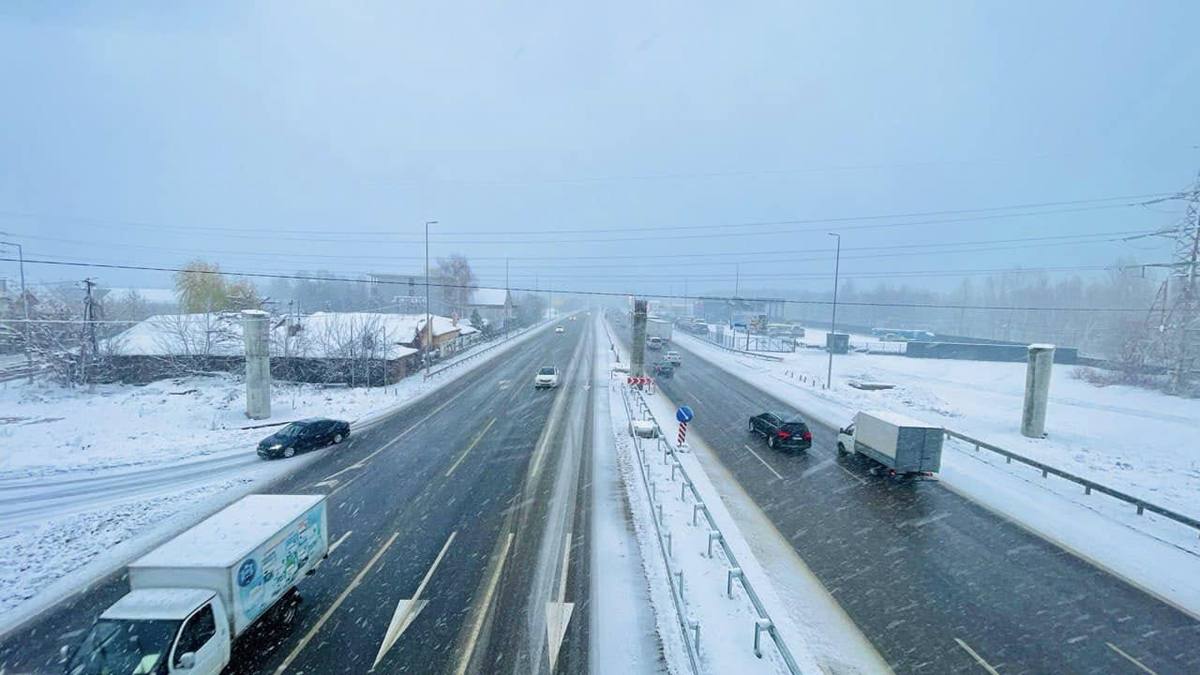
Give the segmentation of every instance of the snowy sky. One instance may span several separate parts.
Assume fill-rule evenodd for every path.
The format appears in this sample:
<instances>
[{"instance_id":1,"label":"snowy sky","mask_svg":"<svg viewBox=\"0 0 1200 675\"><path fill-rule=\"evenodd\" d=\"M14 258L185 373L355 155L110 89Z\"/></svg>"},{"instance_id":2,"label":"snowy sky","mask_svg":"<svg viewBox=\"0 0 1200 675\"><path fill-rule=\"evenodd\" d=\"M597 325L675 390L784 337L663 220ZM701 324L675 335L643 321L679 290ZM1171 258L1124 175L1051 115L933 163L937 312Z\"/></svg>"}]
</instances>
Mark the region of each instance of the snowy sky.
<instances>
[{"instance_id":1,"label":"snowy sky","mask_svg":"<svg viewBox=\"0 0 1200 675\"><path fill-rule=\"evenodd\" d=\"M0 14L0 229L25 245L27 256L170 266L201 255L234 270L417 271L422 264L422 222L436 218L433 256L464 252L486 282L503 283L504 256L512 256L512 285L589 289L665 291L732 291L738 261L744 288L827 287L832 264L830 229L842 231L846 275L1031 266L1102 266L1121 256L1160 261L1169 251L1162 243L1006 244L989 251L874 248L1154 229L1175 221L1178 205L1104 209L1121 201L1046 208L1037 217L878 219L724 228L719 225L837 218L1079 200L1175 191L1189 184L1200 164L1197 124L1200 4L1184 2L660 3L255 3L5 2ZM114 285L168 286L167 274L29 267L41 280L95 276ZM897 283L944 285L958 281L944 276L900 276ZM0 262L0 275L16 277L15 265Z\"/></svg>"}]
</instances>

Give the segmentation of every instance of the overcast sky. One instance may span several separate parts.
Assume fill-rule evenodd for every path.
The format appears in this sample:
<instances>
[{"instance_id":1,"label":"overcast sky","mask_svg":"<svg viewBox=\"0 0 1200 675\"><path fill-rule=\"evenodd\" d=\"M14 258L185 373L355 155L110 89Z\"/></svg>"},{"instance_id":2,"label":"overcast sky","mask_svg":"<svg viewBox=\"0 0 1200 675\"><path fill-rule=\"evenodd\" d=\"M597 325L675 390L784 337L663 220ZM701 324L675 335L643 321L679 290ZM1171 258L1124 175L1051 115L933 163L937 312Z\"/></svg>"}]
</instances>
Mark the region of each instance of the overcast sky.
<instances>
[{"instance_id":1,"label":"overcast sky","mask_svg":"<svg viewBox=\"0 0 1200 675\"><path fill-rule=\"evenodd\" d=\"M852 276L1002 268L1100 266L1123 256L1154 262L1170 253L1164 242L1028 241L937 250L921 245L1153 230L1177 220L1179 204L1125 207L1136 198L938 216L845 220L858 217L1150 195L1183 189L1200 169L1199 4L1192 2L567 3L9 2L0 6L0 229L25 246L27 257L170 266L201 256L232 270L420 271L423 221L434 220L433 256L466 253L485 283L503 283L504 257L512 256L512 285L588 289L670 291L732 291L738 261L743 288L826 288L832 271L832 229L843 233L843 273ZM29 266L36 279L97 277L113 285L169 286L169 275ZM957 278L893 276L894 283L946 286ZM16 276L15 265L0 262L0 275Z\"/></svg>"}]
</instances>

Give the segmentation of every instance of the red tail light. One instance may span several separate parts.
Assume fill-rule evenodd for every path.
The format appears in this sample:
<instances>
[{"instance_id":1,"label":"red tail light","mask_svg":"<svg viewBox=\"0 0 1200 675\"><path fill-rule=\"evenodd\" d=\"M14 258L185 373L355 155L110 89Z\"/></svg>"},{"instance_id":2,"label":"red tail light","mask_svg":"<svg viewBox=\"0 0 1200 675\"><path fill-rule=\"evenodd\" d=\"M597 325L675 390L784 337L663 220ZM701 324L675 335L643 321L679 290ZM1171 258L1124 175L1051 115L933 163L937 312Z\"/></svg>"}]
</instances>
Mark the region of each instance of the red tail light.
<instances>
[{"instance_id":1,"label":"red tail light","mask_svg":"<svg viewBox=\"0 0 1200 675\"><path fill-rule=\"evenodd\" d=\"M810 431L805 431L802 436L803 440L807 441L811 441L812 439L812 435Z\"/></svg>"},{"instance_id":2,"label":"red tail light","mask_svg":"<svg viewBox=\"0 0 1200 675\"><path fill-rule=\"evenodd\" d=\"M781 440L786 440L791 437L791 433L787 431L779 431L776 436Z\"/></svg>"}]
</instances>

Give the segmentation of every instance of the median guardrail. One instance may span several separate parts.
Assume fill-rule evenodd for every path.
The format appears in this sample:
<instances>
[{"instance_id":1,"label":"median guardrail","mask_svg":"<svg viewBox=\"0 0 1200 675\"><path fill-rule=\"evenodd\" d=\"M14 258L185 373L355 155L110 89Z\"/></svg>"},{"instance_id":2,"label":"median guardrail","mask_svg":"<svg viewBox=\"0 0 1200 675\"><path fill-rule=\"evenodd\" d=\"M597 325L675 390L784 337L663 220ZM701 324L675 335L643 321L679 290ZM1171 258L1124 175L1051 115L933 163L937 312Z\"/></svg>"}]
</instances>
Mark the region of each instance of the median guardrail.
<instances>
[{"instance_id":1,"label":"median guardrail","mask_svg":"<svg viewBox=\"0 0 1200 675\"><path fill-rule=\"evenodd\" d=\"M949 429L944 429L945 435L974 445L976 453L982 449L998 454L1006 458L1006 463L1018 462L1041 471L1043 478L1053 475L1083 486L1085 494L1090 494L1095 491L1135 506L1137 515L1142 515L1148 511L1196 530L1200 535L1200 520L1174 511L1153 503L1052 466L1023 456L1017 453Z\"/></svg>"}]
</instances>

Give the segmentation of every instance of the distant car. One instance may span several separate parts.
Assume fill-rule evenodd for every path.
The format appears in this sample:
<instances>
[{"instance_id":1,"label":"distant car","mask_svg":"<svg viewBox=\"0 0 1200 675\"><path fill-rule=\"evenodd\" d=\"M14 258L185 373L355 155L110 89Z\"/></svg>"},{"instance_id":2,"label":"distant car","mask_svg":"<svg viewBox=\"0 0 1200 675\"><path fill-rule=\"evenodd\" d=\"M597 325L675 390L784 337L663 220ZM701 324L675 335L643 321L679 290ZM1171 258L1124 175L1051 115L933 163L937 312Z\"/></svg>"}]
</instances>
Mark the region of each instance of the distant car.
<instances>
[{"instance_id":1,"label":"distant car","mask_svg":"<svg viewBox=\"0 0 1200 675\"><path fill-rule=\"evenodd\" d=\"M552 366L541 367L535 377L534 385L535 389L548 388L557 388L559 381L559 376L557 368Z\"/></svg>"},{"instance_id":2,"label":"distant car","mask_svg":"<svg viewBox=\"0 0 1200 675\"><path fill-rule=\"evenodd\" d=\"M646 339L646 348L652 350L661 350L663 345L663 340L657 336L653 336Z\"/></svg>"},{"instance_id":3,"label":"distant car","mask_svg":"<svg viewBox=\"0 0 1200 675\"><path fill-rule=\"evenodd\" d=\"M570 321L575 321L577 320L577 316L573 315L570 317Z\"/></svg>"},{"instance_id":4,"label":"distant car","mask_svg":"<svg viewBox=\"0 0 1200 675\"><path fill-rule=\"evenodd\" d=\"M290 423L261 441L258 446L257 453L261 458L268 459L283 457L288 458L293 457L296 453L342 443L350 434L350 425L346 421L323 418L310 418Z\"/></svg>"},{"instance_id":5,"label":"distant car","mask_svg":"<svg viewBox=\"0 0 1200 675\"><path fill-rule=\"evenodd\" d=\"M555 328L555 332L560 334L565 332L565 328L562 326L558 326Z\"/></svg>"},{"instance_id":6,"label":"distant car","mask_svg":"<svg viewBox=\"0 0 1200 675\"><path fill-rule=\"evenodd\" d=\"M668 379L672 378L676 367L670 363L665 361L659 361L652 365L652 371L655 376L661 378Z\"/></svg>"},{"instance_id":7,"label":"distant car","mask_svg":"<svg viewBox=\"0 0 1200 675\"><path fill-rule=\"evenodd\" d=\"M681 356L678 351L670 350L665 353L663 360L675 367L681 366Z\"/></svg>"},{"instance_id":8,"label":"distant car","mask_svg":"<svg viewBox=\"0 0 1200 675\"><path fill-rule=\"evenodd\" d=\"M766 437L769 448L776 449L787 449L806 450L810 448L812 443L812 435L805 422L799 418L785 418L777 413L766 412L749 418L748 431Z\"/></svg>"}]
</instances>

